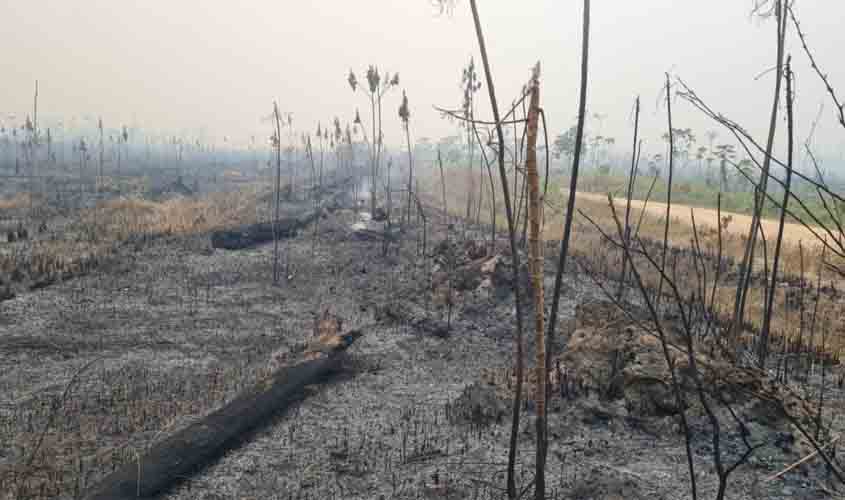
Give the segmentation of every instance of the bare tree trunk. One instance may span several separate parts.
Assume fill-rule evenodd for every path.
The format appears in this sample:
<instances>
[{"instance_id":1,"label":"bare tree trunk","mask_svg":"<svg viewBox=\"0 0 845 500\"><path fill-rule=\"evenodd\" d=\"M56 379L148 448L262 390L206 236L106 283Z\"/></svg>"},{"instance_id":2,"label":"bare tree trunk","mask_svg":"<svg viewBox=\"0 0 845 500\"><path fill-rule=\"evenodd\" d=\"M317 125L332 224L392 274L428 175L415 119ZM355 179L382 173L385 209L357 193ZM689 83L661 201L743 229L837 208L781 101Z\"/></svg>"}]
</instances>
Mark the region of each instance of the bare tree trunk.
<instances>
[{"instance_id":1,"label":"bare tree trunk","mask_svg":"<svg viewBox=\"0 0 845 500\"><path fill-rule=\"evenodd\" d=\"M291 137L290 142L291 144L288 150L288 159L290 171L290 189L288 190L289 196L289 200L295 200L296 176L295 149L293 146L293 141ZM292 130L292 120L288 114L289 138L293 132Z\"/></svg>"},{"instance_id":2,"label":"bare tree trunk","mask_svg":"<svg viewBox=\"0 0 845 500\"><path fill-rule=\"evenodd\" d=\"M522 232L520 244L524 248L527 240L528 224L529 217L528 216L528 206L529 202L528 197L528 192L529 188L528 186L527 175L523 175L523 182L522 197L520 203L521 206L524 206L524 215L522 221Z\"/></svg>"},{"instance_id":3,"label":"bare tree trunk","mask_svg":"<svg viewBox=\"0 0 845 500\"><path fill-rule=\"evenodd\" d=\"M485 184L484 179L484 166L480 161L479 166L479 179L478 199L476 209L475 221L477 226L480 226L481 222L480 216L484 197L484 188ZM474 146L471 150L470 159L470 173L472 170L472 162L474 150ZM473 102L472 97L470 99L470 106L473 107ZM471 138L475 138L475 132L473 129ZM476 142L475 144L481 149L482 147L480 143ZM480 159L483 163L483 158ZM469 94L472 96L472 93Z\"/></svg>"},{"instance_id":4,"label":"bare tree trunk","mask_svg":"<svg viewBox=\"0 0 845 500\"><path fill-rule=\"evenodd\" d=\"M100 190L103 176L104 166L104 134L102 120L100 117L98 124L99 134L99 169L98 174L95 180L95 198L98 202L100 195ZM95 200L94 212L95 229L97 225L97 205Z\"/></svg>"},{"instance_id":5,"label":"bare tree trunk","mask_svg":"<svg viewBox=\"0 0 845 500\"><path fill-rule=\"evenodd\" d=\"M383 256L387 258L389 248L391 229L392 207L391 175L392 159L388 158L386 172L387 176L386 187L386 219L384 225L383 250Z\"/></svg>"},{"instance_id":6,"label":"bare tree trunk","mask_svg":"<svg viewBox=\"0 0 845 500\"><path fill-rule=\"evenodd\" d=\"M315 192L315 208L317 216L316 216L312 241L312 257L316 249L316 246L319 233L319 222L322 217L321 210L323 179L324 155L324 148L322 136L319 136L320 146L320 156L319 171L317 181L317 186Z\"/></svg>"},{"instance_id":7,"label":"bare tree trunk","mask_svg":"<svg viewBox=\"0 0 845 500\"><path fill-rule=\"evenodd\" d=\"M535 500L545 500L545 459L544 450L546 446L546 382L547 376L546 365L544 306L544 269L542 223L542 201L536 155L536 145L538 133L539 107L539 62L531 81L531 93L528 114L527 131L526 172L528 188L528 216L530 227L528 236L529 258L529 271L531 275L534 300L534 322L536 353L536 431L537 437L536 451Z\"/></svg>"},{"instance_id":8,"label":"bare tree trunk","mask_svg":"<svg viewBox=\"0 0 845 500\"><path fill-rule=\"evenodd\" d=\"M411 204L413 189L413 153L411 148L409 127L411 126L407 122L405 127L406 137L406 142L408 149L409 173L408 178L407 193L406 222L409 226L411 222Z\"/></svg>"},{"instance_id":9,"label":"bare tree trunk","mask_svg":"<svg viewBox=\"0 0 845 500\"><path fill-rule=\"evenodd\" d=\"M805 273L805 267L803 245L799 239L798 249L799 249L800 282L801 286L799 298L799 330L797 342L797 359L799 362L799 370L800 368L801 351L803 350L803 337L805 326L805 292L806 288Z\"/></svg>"},{"instance_id":10,"label":"bare tree trunk","mask_svg":"<svg viewBox=\"0 0 845 500\"><path fill-rule=\"evenodd\" d=\"M376 135L376 123L375 98L371 96L372 118L373 116L372 126L373 132L371 166L371 180L370 193L371 197L370 202L370 212L372 216L375 216L377 202L376 204L377 192L377 166L378 158L376 150L378 138Z\"/></svg>"},{"instance_id":11,"label":"bare tree trunk","mask_svg":"<svg viewBox=\"0 0 845 500\"><path fill-rule=\"evenodd\" d=\"M104 173L104 142L102 122L100 122L99 130L100 134L99 162L99 178L97 184L97 192L99 195L99 186L102 180Z\"/></svg>"},{"instance_id":12,"label":"bare tree trunk","mask_svg":"<svg viewBox=\"0 0 845 500\"><path fill-rule=\"evenodd\" d=\"M273 252L273 280L274 284L278 284L279 280L279 240L278 227L280 204L281 152L281 137L280 133L281 127L278 106L274 100L273 107L273 112L275 124L275 141L276 167L274 201L273 230L274 247Z\"/></svg>"},{"instance_id":13,"label":"bare tree trunk","mask_svg":"<svg viewBox=\"0 0 845 500\"><path fill-rule=\"evenodd\" d=\"M446 191L445 182L445 176L440 149L438 147L437 154L437 158L440 174L441 180L442 202L442 206L443 216L444 220L448 222L448 211Z\"/></svg>"},{"instance_id":14,"label":"bare tree trunk","mask_svg":"<svg viewBox=\"0 0 845 500\"><path fill-rule=\"evenodd\" d=\"M630 222L631 200L633 196L634 187L637 173L636 170L638 162L638 129L640 109L640 99L638 95L635 102L635 116L633 146L631 165L628 182L627 194L626 198L625 223L624 228L625 232L624 236L626 245L630 245ZM622 267L617 296L620 300L625 290L627 271L627 254L623 253Z\"/></svg>"},{"instance_id":15,"label":"bare tree trunk","mask_svg":"<svg viewBox=\"0 0 845 500\"><path fill-rule=\"evenodd\" d=\"M557 322L559 303L562 287L563 274L565 270L575 206L579 167L582 151L582 146L586 113L586 106L588 79L589 54L590 14L590 0L584 0L583 4L581 77L578 116L569 191L561 245L550 312L546 338L547 346L552 346ZM543 449L544 458L547 450Z\"/></svg>"},{"instance_id":16,"label":"bare tree trunk","mask_svg":"<svg viewBox=\"0 0 845 500\"><path fill-rule=\"evenodd\" d=\"M517 495L515 473L516 452L519 427L519 417L523 379L523 323L521 299L521 294L519 286L519 257L515 233L516 229L507 182L507 174L505 169L504 146L504 136L491 71L476 0L470 0L475 30L485 72L487 87L493 113L498 141L498 164L504 199L512 258L512 276L515 301L517 338L516 353L516 385L513 406L513 414L510 439L507 473L507 492L510 499L515 499Z\"/></svg>"},{"instance_id":17,"label":"bare tree trunk","mask_svg":"<svg viewBox=\"0 0 845 500\"><path fill-rule=\"evenodd\" d=\"M480 219L482 207L484 200L485 185L484 176L484 168L483 164L479 161L479 182L478 197L478 201L476 205L475 216L475 222L476 226L481 226L481 219Z\"/></svg>"},{"instance_id":18,"label":"bare tree trunk","mask_svg":"<svg viewBox=\"0 0 845 500\"><path fill-rule=\"evenodd\" d=\"M774 95L765 155L760 175L759 188L756 193L752 222L748 235L742 262L741 275L738 281L735 297L734 312L729 335L729 342L734 352L738 344L739 336L743 324L745 305L750 281L759 223L767 193L767 185L777 124L778 108L780 97L783 68L786 23L785 0L775 0L775 11L777 23L777 42L776 69Z\"/></svg>"},{"instance_id":19,"label":"bare tree trunk","mask_svg":"<svg viewBox=\"0 0 845 500\"><path fill-rule=\"evenodd\" d=\"M382 94L378 93L377 107L378 117L378 136L374 138L374 145L376 145L376 178L380 177L381 173L380 170L383 148L382 108Z\"/></svg>"},{"instance_id":20,"label":"bare tree trunk","mask_svg":"<svg viewBox=\"0 0 845 500\"><path fill-rule=\"evenodd\" d=\"M821 364L821 377L819 389L819 395L817 408L817 412L815 420L816 426L815 435L815 439L819 440L823 426L823 422L822 418L823 414L826 369L827 364L824 358L824 354L826 350L830 321L826 314L823 325L821 350L819 351L822 355Z\"/></svg>"},{"instance_id":21,"label":"bare tree trunk","mask_svg":"<svg viewBox=\"0 0 845 500\"><path fill-rule=\"evenodd\" d=\"M788 141L787 166L783 200L780 211L780 216L772 266L771 284L768 290L767 304L760 334L758 354L759 368L764 369L767 356L771 321L773 313L774 298L777 288L777 278L785 221L790 194L794 148L792 77L791 70L791 56L787 58L785 67Z\"/></svg>"},{"instance_id":22,"label":"bare tree trunk","mask_svg":"<svg viewBox=\"0 0 845 500\"><path fill-rule=\"evenodd\" d=\"M80 160L79 183L79 208L82 209L84 205L83 193L84 191L84 174L86 155L87 154L85 149L80 150Z\"/></svg>"},{"instance_id":23,"label":"bare tree trunk","mask_svg":"<svg viewBox=\"0 0 845 500\"><path fill-rule=\"evenodd\" d=\"M417 178L416 185L416 191L414 191L414 199L416 203L417 207L418 220L422 219L423 228L421 252L424 262L427 262L427 218L425 214L424 208L417 195L420 191L419 186L419 181Z\"/></svg>"},{"instance_id":24,"label":"bare tree trunk","mask_svg":"<svg viewBox=\"0 0 845 500\"><path fill-rule=\"evenodd\" d=\"M467 169L469 184L467 190L467 197L466 212L464 226L464 231L471 220L474 201L475 185L475 180L473 174L473 156L472 135L470 130L468 127L467 134L468 164ZM471 112L467 112L467 118L468 122L473 119Z\"/></svg>"},{"instance_id":25,"label":"bare tree trunk","mask_svg":"<svg viewBox=\"0 0 845 500\"><path fill-rule=\"evenodd\" d=\"M33 110L33 120L32 124L33 128L30 148L31 148L30 190L29 203L29 216L31 220L33 218L34 206L33 200L34 194L34 187L36 174L37 158L36 148L39 142L38 133L38 82L36 79L35 84L35 88Z\"/></svg>"},{"instance_id":26,"label":"bare tree trunk","mask_svg":"<svg viewBox=\"0 0 845 500\"><path fill-rule=\"evenodd\" d=\"M664 226L664 231L661 261L661 275L658 284L657 292L655 304L659 313L661 301L663 282L664 284L663 273L665 270L666 258L668 251L668 234L671 216L672 194L674 167L674 134L672 124L671 99L671 87L668 73L667 72L665 86L667 109L668 123L669 151L668 155L669 169L667 183L667 203Z\"/></svg>"},{"instance_id":27,"label":"bare tree trunk","mask_svg":"<svg viewBox=\"0 0 845 500\"><path fill-rule=\"evenodd\" d=\"M477 142L480 146L480 152L482 156L482 159L487 170L490 183L491 203L491 248L495 247L496 233L497 214L496 209L496 198L495 196L496 188L492 170L483 146L481 146L480 136L476 127L475 124L471 124L473 128L474 133Z\"/></svg>"}]
</instances>

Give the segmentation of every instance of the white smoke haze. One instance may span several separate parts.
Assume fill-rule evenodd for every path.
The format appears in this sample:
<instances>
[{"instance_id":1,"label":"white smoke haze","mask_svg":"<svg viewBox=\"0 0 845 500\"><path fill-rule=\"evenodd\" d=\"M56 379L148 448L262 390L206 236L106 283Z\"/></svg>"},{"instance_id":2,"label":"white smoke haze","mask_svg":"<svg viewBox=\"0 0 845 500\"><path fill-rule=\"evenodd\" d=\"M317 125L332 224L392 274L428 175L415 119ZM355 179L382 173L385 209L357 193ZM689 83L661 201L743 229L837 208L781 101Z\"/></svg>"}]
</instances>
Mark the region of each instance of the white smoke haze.
<instances>
[{"instance_id":1,"label":"white smoke haze","mask_svg":"<svg viewBox=\"0 0 845 500\"><path fill-rule=\"evenodd\" d=\"M455 133L455 124L442 119L431 105L459 106L461 69L477 51L467 2L457 2L453 13L441 15L428 0L323 1L257 0L246 4L219 0L116 2L105 0L33 2L3 0L0 39L4 48L0 110L23 116L30 111L34 79L40 80L40 112L48 118L69 120L73 116L102 116L107 126L127 124L205 137L218 143L227 135L233 144L247 144L251 135L266 139L271 128L259 119L271 112L273 99L294 116L294 127L312 132L318 121L352 121L356 108L369 126L368 102L362 93L353 94L345 79L351 67L362 81L368 64L401 76L399 89L391 92L384 101L384 139L389 146L402 144L402 132L397 114L402 88L409 94L413 137L437 137ZM758 134L766 129L772 73L758 77L774 64L774 24L751 17L752 1L645 0L638 2L598 2L593 9L589 112L605 117L589 124L590 128L620 142L629 137L633 97L643 95L642 127L647 146L660 147L665 115L658 100L664 71L682 77L711 105ZM507 103L519 90L535 60L543 63L543 99L553 135L568 129L575 120L580 42L580 3L553 0L521 2L498 0L484 2L482 13L500 100ZM795 3L817 58L834 83L845 89L845 67L840 65L845 1ZM827 99L793 35L787 44L798 76L798 137L805 137L820 104ZM815 138L822 156L842 150L842 134L833 121L829 104ZM718 128L684 104L675 111L677 127L691 127L702 139L706 130ZM478 99L478 116L488 116L486 99Z\"/></svg>"}]
</instances>

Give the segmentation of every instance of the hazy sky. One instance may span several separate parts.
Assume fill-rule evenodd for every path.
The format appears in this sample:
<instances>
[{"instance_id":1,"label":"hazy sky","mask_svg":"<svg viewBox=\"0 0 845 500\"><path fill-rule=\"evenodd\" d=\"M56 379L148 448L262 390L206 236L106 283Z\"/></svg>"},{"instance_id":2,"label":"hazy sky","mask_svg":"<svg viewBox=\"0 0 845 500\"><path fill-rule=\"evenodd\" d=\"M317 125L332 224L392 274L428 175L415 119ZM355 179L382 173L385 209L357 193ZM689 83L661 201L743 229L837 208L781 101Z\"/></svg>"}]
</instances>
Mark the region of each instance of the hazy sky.
<instances>
[{"instance_id":1,"label":"hazy sky","mask_svg":"<svg viewBox=\"0 0 845 500\"><path fill-rule=\"evenodd\" d=\"M142 126L193 132L206 125L211 134L242 139L254 134L266 139L271 128L259 118L270 113L273 99L278 99L282 110L293 112L295 127L314 132L318 120L351 120L357 107L369 124L366 96L352 93L345 79L351 67L363 81L363 72L371 62L392 73L398 71L411 103L413 136L437 137L454 133L455 125L441 118L431 105L458 106L461 69L477 51L468 0L459 0L452 16L439 16L429 0L249 0L156 0L134 1L92 0L0 0L0 112L26 113L31 107L33 80L40 80L40 110L53 115L100 114L108 126L136 122ZM750 18L752 0L606 0L593 2L590 111L606 115L601 133L615 137L619 149L630 148L632 98L642 95L645 138L656 146L665 127L665 106L657 102L665 71L683 77L713 106L757 132L766 126L773 75L753 79L774 63L774 24ZM542 61L542 101L554 134L573 124L577 107L581 11L581 0L479 0L498 95L505 105L517 94L535 61ZM845 96L845 68L843 64L845 0L798 0L796 6L818 60ZM798 74L799 133L805 133L823 101L826 109L816 140L831 150L844 144L845 132L833 122L833 110L796 43L790 44ZM397 112L401 91L388 96L385 102L385 134L392 144L401 138ZM695 128L702 143L706 129L715 127L678 101L674 125ZM478 99L486 105L487 95L484 87Z\"/></svg>"}]
</instances>

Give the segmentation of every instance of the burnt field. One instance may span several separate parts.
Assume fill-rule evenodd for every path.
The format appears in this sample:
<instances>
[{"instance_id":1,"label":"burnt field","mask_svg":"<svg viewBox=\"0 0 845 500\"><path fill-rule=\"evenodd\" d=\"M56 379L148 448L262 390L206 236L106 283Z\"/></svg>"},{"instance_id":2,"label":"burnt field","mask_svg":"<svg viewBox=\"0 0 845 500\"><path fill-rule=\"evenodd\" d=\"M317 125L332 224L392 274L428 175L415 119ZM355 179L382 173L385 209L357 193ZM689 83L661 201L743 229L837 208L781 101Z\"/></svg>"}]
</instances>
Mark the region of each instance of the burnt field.
<instances>
[{"instance_id":1,"label":"burnt field","mask_svg":"<svg viewBox=\"0 0 845 500\"><path fill-rule=\"evenodd\" d=\"M355 211L341 208L323 216L316 234L312 225L281 243L289 276L281 285L272 284L272 243L232 251L212 248L210 234L166 237L117 253L109 265L3 302L0 380L2 391L3 490L12 498L76 498L118 466L135 462L155 443L218 408L280 365L294 362L314 335L316 319L327 313L342 319L344 328L363 331L339 374L306 390L301 400L204 469L187 478L162 498L498 498L506 461L513 379L513 301L503 244L492 251L471 227L464 238L444 223L429 220L427 254L421 255L421 226L408 227L383 255L383 242ZM636 324L617 310L595 282L595 272L568 272L559 320L564 331L557 343L549 411L549 484L555 498L680 498L686 491L683 437L664 386L646 381L667 376L646 333L630 336ZM810 461L776 481L762 481L810 451L798 432L759 401L744 401L737 391L734 404L759 451L737 474L737 493L744 497L791 498L798 489L824 497L828 484L824 466ZM709 440L705 412L693 406L688 412L702 492L716 488L715 476L708 472ZM520 411L527 417L519 435L519 484L530 484L533 464L530 396ZM831 435L839 434L840 389L829 382L825 405ZM725 430L730 455L741 455L743 431ZM633 357L614 368L617 347ZM804 386L810 391L818 384L818 369ZM612 338L629 340L611 349ZM553 267L547 268L548 286L553 282ZM826 375L835 380L838 367Z\"/></svg>"},{"instance_id":2,"label":"burnt field","mask_svg":"<svg viewBox=\"0 0 845 500\"><path fill-rule=\"evenodd\" d=\"M842 434L845 429L845 262L845 108L836 58L842 32L830 20L845 17L845 2L801 6L793 0L718 1L693 11L679 2L488 2L447 0L382 2L268 2L245 9L233 2L108 3L85 9L69 2L10 2L6 73L0 98L0 500L217 500L222 499L343 500L828 500L845 496Z\"/></svg>"}]
</instances>

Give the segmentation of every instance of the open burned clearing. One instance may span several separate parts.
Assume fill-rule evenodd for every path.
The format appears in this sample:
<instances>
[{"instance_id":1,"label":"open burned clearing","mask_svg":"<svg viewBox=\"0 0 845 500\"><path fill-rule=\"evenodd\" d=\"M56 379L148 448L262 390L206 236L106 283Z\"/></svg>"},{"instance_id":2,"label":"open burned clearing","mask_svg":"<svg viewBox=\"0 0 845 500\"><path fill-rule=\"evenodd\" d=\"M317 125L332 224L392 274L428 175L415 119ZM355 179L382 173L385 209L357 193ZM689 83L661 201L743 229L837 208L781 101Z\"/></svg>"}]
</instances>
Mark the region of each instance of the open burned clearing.
<instances>
[{"instance_id":1,"label":"open burned clearing","mask_svg":"<svg viewBox=\"0 0 845 500\"><path fill-rule=\"evenodd\" d=\"M430 260L418 257L414 227L384 257L381 242L362 230L362 219L351 210L336 210L321 220L317 240L310 228L283 242L290 279L280 287L272 285L272 243L235 251L213 249L207 236L163 238L119 260L121 264L3 302L2 419L4 490L8 498L77 498L117 467L138 461L154 444L219 407L268 374L275 366L295 360L314 336L317 321L327 313L363 333L345 361L342 372L303 391L302 400L161 498L501 498L511 409L514 305L502 250L492 253L471 239L445 238L445 228L431 235ZM681 498L686 494L684 441L664 383L645 383L665 378L654 342L608 340L631 337L631 324L584 274L569 273L560 314L565 334L560 338L549 403L549 484L554 498ZM823 498L827 483L824 467L811 461L777 481L763 482L759 476L774 474L809 451L796 431L759 403L746 403L737 395L735 411L742 413L758 450L750 465L737 472L737 492L746 497L791 498L798 489ZM708 470L709 438L703 411L688 409L696 460L701 460L699 486L704 492L716 488L715 476ZM526 417L519 434L518 477L522 488L531 483L534 429ZM743 453L740 428L724 432L730 454ZM452 265L451 294L443 296L447 265ZM840 395L835 388L827 396L837 408ZM531 397L526 398L521 411L532 415ZM528 376L526 397L534 391Z\"/></svg>"},{"instance_id":2,"label":"open burned clearing","mask_svg":"<svg viewBox=\"0 0 845 500\"><path fill-rule=\"evenodd\" d=\"M97 10L19 1L11 4L13 75L1 99L0 160L0 500L263 499L488 500L823 499L844 497L845 466L839 457L845 425L845 159L840 152L845 113L830 49L842 34L828 23L845 4L799 7L795 0L757 0L740 12L735 1L694 12L670 2L657 9L583 2L489 3L438 0L394 6L398 2L272 2L251 10L230 3L172 8L103 4ZM748 37L737 18L777 36Z\"/></svg>"}]
</instances>

